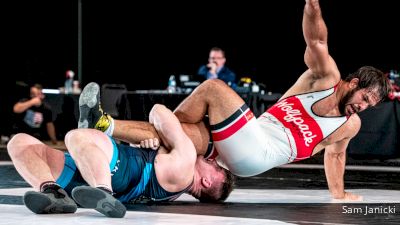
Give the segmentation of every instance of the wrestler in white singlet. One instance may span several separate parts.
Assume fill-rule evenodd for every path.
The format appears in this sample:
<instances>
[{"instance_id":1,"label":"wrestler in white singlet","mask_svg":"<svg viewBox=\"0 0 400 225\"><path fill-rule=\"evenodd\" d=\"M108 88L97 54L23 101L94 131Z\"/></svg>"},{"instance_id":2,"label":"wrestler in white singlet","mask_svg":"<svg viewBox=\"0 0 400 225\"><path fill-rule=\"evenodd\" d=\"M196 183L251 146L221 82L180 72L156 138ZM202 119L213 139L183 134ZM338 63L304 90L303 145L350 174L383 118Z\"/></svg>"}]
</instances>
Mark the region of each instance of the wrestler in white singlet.
<instances>
[{"instance_id":1,"label":"wrestler in white singlet","mask_svg":"<svg viewBox=\"0 0 400 225\"><path fill-rule=\"evenodd\" d=\"M291 96L281 100L270 108L257 119L245 104L226 120L216 125L211 125L212 136L215 147L218 152L217 161L237 176L254 176L275 167L295 161L309 158L312 154L314 149L320 142L331 134L346 122L348 118L346 116L324 117L316 115L312 110L312 106L318 101L331 95L335 92L335 87L325 90Z\"/></svg>"}]
</instances>

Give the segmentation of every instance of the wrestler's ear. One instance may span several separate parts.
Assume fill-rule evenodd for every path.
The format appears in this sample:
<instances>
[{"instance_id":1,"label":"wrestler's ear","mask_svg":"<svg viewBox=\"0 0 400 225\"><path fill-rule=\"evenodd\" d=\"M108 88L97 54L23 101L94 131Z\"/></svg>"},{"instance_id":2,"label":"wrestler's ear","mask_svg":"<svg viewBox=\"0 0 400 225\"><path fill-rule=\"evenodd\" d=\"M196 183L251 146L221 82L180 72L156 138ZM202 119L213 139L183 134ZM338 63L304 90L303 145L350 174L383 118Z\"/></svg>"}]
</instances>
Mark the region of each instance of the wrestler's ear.
<instances>
[{"instance_id":1,"label":"wrestler's ear","mask_svg":"<svg viewBox=\"0 0 400 225\"><path fill-rule=\"evenodd\" d=\"M201 180L201 184L206 188L212 187L211 186L211 180L205 177L202 177Z\"/></svg>"},{"instance_id":2,"label":"wrestler's ear","mask_svg":"<svg viewBox=\"0 0 400 225\"><path fill-rule=\"evenodd\" d=\"M349 85L351 89L354 89L358 87L359 79L358 78L354 78L350 80Z\"/></svg>"}]
</instances>

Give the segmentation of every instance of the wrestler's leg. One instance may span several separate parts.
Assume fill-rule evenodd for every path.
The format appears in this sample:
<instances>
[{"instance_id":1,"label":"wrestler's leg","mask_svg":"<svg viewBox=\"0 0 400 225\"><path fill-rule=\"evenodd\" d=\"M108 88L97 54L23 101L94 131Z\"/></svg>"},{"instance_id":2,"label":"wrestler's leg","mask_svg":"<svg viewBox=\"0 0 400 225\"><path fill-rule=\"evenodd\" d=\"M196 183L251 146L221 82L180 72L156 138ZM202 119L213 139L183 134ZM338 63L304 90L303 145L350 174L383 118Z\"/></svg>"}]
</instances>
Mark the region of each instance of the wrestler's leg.
<instances>
[{"instance_id":1,"label":"wrestler's leg","mask_svg":"<svg viewBox=\"0 0 400 225\"><path fill-rule=\"evenodd\" d=\"M93 129L76 129L68 132L65 137L65 143L71 156L74 160L82 176L89 185L95 187L100 186L104 186L112 190L111 183L110 163L113 157L113 143L109 137L101 132Z\"/></svg>"},{"instance_id":2,"label":"wrestler's leg","mask_svg":"<svg viewBox=\"0 0 400 225\"><path fill-rule=\"evenodd\" d=\"M65 143L81 174L84 179L90 186L81 186L75 187L72 191L72 196L76 202L83 207L88 208L92 208L109 217L119 218L124 217L126 210L125 206L122 203L112 196L111 173L112 168L115 168L117 164L118 154L115 144L108 136L98 130L90 129L78 129L68 132L65 138Z\"/></svg>"},{"instance_id":3,"label":"wrestler's leg","mask_svg":"<svg viewBox=\"0 0 400 225\"><path fill-rule=\"evenodd\" d=\"M268 141L264 135L260 125L254 115L241 98L229 87L223 81L217 80L207 80L194 90L191 95L182 102L174 112L181 121L190 123L194 123L200 120L207 114L209 118L213 140L218 154L217 159L219 163L230 170L236 175L243 176L252 176L263 172L269 169L280 161L275 160L272 151L268 151ZM269 163L272 159L273 163Z\"/></svg>"},{"instance_id":4,"label":"wrestler's leg","mask_svg":"<svg viewBox=\"0 0 400 225\"><path fill-rule=\"evenodd\" d=\"M175 109L174 113L181 122L190 123L197 123L203 120L205 115L209 115L209 120L211 125L219 123L223 121L237 111L240 107L244 105L244 100L224 82L216 79L206 80L199 86Z\"/></svg>"},{"instance_id":5,"label":"wrestler's leg","mask_svg":"<svg viewBox=\"0 0 400 225\"><path fill-rule=\"evenodd\" d=\"M33 191L26 192L23 199L26 206L32 211L39 214L48 213L72 213L76 211L77 207L75 203L61 187L56 182L64 168L65 157L63 152L49 147L37 139L25 133L19 133L10 140L7 146L8 152L16 169L23 178L39 192Z\"/></svg>"},{"instance_id":6,"label":"wrestler's leg","mask_svg":"<svg viewBox=\"0 0 400 225\"><path fill-rule=\"evenodd\" d=\"M210 138L208 129L203 122L205 115L209 115L209 123L212 125L220 123L239 110L244 105L244 101L229 87L223 82L219 80L207 80L197 87L194 92L181 103L174 112L178 117L182 123L183 128L196 147L197 153L204 155L208 150ZM80 111L79 127L94 128L102 131L111 136L129 143L138 143L143 140L159 137L153 126L146 122L130 121L122 121L113 119L102 111L100 104L100 88L98 84L92 82L85 86L79 99Z\"/></svg>"},{"instance_id":7,"label":"wrestler's leg","mask_svg":"<svg viewBox=\"0 0 400 225\"><path fill-rule=\"evenodd\" d=\"M64 166L64 152L51 148L32 136L24 133L19 133L11 139L7 146L8 152L16 169L27 182L37 190L40 190L40 185L47 181L55 181L61 173Z\"/></svg>"},{"instance_id":8,"label":"wrestler's leg","mask_svg":"<svg viewBox=\"0 0 400 225\"><path fill-rule=\"evenodd\" d=\"M117 120L108 115L101 109L100 100L100 88L97 83L91 82L84 88L79 99L79 105L80 115L78 127L81 128L95 128L117 139L130 143L136 144L143 140L155 138L160 139L153 125L145 121L135 121ZM194 144L199 155L203 155L207 151L209 140L210 140L209 131L204 123L200 122L195 124L182 124L184 130Z\"/></svg>"}]
</instances>

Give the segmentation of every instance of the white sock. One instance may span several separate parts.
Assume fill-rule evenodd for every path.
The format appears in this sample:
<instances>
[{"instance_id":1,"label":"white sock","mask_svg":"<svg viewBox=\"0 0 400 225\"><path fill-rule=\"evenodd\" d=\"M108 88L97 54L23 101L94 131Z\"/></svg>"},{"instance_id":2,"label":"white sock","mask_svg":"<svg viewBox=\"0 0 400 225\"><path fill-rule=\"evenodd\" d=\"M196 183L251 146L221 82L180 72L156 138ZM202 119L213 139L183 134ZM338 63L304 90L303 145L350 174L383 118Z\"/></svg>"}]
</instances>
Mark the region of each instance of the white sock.
<instances>
[{"instance_id":1,"label":"white sock","mask_svg":"<svg viewBox=\"0 0 400 225\"><path fill-rule=\"evenodd\" d=\"M111 118L110 125L106 130L104 133L109 136L112 137L115 125L114 124L114 119Z\"/></svg>"}]
</instances>

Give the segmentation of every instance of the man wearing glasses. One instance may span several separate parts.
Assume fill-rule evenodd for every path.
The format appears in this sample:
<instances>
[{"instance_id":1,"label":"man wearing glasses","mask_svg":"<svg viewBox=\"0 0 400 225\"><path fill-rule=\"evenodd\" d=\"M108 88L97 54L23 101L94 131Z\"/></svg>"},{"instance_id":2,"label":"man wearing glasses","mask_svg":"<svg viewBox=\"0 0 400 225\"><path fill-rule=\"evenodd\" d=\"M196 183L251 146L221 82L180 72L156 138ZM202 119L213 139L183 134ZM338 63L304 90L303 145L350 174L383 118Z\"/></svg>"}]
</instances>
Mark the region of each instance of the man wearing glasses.
<instances>
[{"instance_id":1,"label":"man wearing glasses","mask_svg":"<svg viewBox=\"0 0 400 225\"><path fill-rule=\"evenodd\" d=\"M222 49L217 47L213 47L210 51L209 55L208 64L206 65L201 66L198 71L198 75L202 76L205 79L220 79L226 82L230 86L235 83L236 76L234 72L233 72L228 68L225 65L226 62L225 53Z\"/></svg>"}]
</instances>

